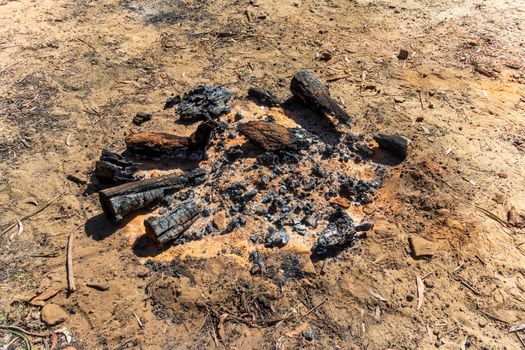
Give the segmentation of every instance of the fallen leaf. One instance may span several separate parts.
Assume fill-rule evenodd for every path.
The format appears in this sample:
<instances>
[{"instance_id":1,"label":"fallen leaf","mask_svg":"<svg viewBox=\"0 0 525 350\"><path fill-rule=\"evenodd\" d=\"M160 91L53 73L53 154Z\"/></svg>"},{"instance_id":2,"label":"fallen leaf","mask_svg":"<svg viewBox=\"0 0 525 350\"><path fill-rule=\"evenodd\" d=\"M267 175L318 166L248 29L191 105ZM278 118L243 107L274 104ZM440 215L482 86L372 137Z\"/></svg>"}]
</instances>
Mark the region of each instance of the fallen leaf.
<instances>
[{"instance_id":1,"label":"fallen leaf","mask_svg":"<svg viewBox=\"0 0 525 350\"><path fill-rule=\"evenodd\" d=\"M524 330L525 330L525 323L518 325L511 328L510 328L509 332L518 332Z\"/></svg>"},{"instance_id":2,"label":"fallen leaf","mask_svg":"<svg viewBox=\"0 0 525 350\"><path fill-rule=\"evenodd\" d=\"M385 302L388 300L380 294L372 290L369 290L370 294L381 301Z\"/></svg>"},{"instance_id":3,"label":"fallen leaf","mask_svg":"<svg viewBox=\"0 0 525 350\"><path fill-rule=\"evenodd\" d=\"M418 276L416 277L417 289L417 294L418 298L417 309L418 311L420 309L423 303L424 293L425 287L422 279Z\"/></svg>"},{"instance_id":4,"label":"fallen leaf","mask_svg":"<svg viewBox=\"0 0 525 350\"><path fill-rule=\"evenodd\" d=\"M220 339L224 342L226 341L224 329L224 322L228 316L228 315L226 312L219 317L218 332Z\"/></svg>"},{"instance_id":5,"label":"fallen leaf","mask_svg":"<svg viewBox=\"0 0 525 350\"><path fill-rule=\"evenodd\" d=\"M21 221L18 220L18 228L17 233L15 233L10 236L10 240L12 240L17 237L21 235L22 234L24 230L24 226Z\"/></svg>"},{"instance_id":6,"label":"fallen leaf","mask_svg":"<svg viewBox=\"0 0 525 350\"><path fill-rule=\"evenodd\" d=\"M307 329L309 324L308 322L304 322L296 328L287 333L286 334L287 337L293 338L298 336Z\"/></svg>"}]
</instances>

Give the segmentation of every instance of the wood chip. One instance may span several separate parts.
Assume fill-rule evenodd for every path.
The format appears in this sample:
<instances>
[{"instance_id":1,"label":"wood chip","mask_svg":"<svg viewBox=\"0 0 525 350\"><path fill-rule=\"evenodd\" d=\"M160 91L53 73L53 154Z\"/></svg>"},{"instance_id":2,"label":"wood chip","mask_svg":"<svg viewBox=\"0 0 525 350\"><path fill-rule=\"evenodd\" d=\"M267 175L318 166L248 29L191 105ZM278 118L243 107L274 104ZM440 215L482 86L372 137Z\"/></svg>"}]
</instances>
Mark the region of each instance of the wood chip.
<instances>
[{"instance_id":1,"label":"wood chip","mask_svg":"<svg viewBox=\"0 0 525 350\"><path fill-rule=\"evenodd\" d=\"M225 342L226 340L224 328L224 322L228 316L228 315L226 312L219 317L218 332L219 337L221 340L221 341Z\"/></svg>"},{"instance_id":2,"label":"wood chip","mask_svg":"<svg viewBox=\"0 0 525 350\"><path fill-rule=\"evenodd\" d=\"M420 310L421 306L422 306L423 302L425 287L422 279L418 276L416 277L417 291L418 301L417 306L417 310Z\"/></svg>"},{"instance_id":3,"label":"wood chip","mask_svg":"<svg viewBox=\"0 0 525 350\"><path fill-rule=\"evenodd\" d=\"M370 290L369 293L376 298L381 301L385 302L389 301L387 299L377 292L373 291L375 290Z\"/></svg>"},{"instance_id":4,"label":"wood chip","mask_svg":"<svg viewBox=\"0 0 525 350\"><path fill-rule=\"evenodd\" d=\"M45 305L46 301L52 298L58 294L62 289L60 288L58 289L49 289L34 297L29 301L30 304L34 306L41 306Z\"/></svg>"},{"instance_id":5,"label":"wood chip","mask_svg":"<svg viewBox=\"0 0 525 350\"><path fill-rule=\"evenodd\" d=\"M517 223L517 219L516 210L514 206L510 208L507 213L507 221L510 225L514 225Z\"/></svg>"}]
</instances>

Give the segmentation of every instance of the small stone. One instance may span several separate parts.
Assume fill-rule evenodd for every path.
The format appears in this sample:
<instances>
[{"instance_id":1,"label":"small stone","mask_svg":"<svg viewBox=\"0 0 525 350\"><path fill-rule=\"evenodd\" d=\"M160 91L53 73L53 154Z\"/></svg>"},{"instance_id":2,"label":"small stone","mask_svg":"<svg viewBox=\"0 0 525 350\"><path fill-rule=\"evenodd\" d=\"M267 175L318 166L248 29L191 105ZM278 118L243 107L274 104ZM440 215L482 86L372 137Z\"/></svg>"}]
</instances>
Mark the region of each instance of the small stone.
<instances>
[{"instance_id":1,"label":"small stone","mask_svg":"<svg viewBox=\"0 0 525 350\"><path fill-rule=\"evenodd\" d=\"M139 125L143 124L143 123L152 119L152 115L147 113L141 112L140 112L136 114L136 115L133 119L133 123L138 126Z\"/></svg>"},{"instance_id":2,"label":"small stone","mask_svg":"<svg viewBox=\"0 0 525 350\"><path fill-rule=\"evenodd\" d=\"M213 219L213 224L219 231L223 231L227 226L228 223L227 222L226 216L224 211L219 211L221 212L216 213Z\"/></svg>"},{"instance_id":3,"label":"small stone","mask_svg":"<svg viewBox=\"0 0 525 350\"><path fill-rule=\"evenodd\" d=\"M346 209L350 207L351 203L347 198L341 197L333 197L335 198L330 198L329 203L334 204Z\"/></svg>"},{"instance_id":4,"label":"small stone","mask_svg":"<svg viewBox=\"0 0 525 350\"><path fill-rule=\"evenodd\" d=\"M427 240L423 238L416 236L409 236L409 242L410 248L412 255L416 258L433 256L437 249L437 245L433 242Z\"/></svg>"},{"instance_id":5,"label":"small stone","mask_svg":"<svg viewBox=\"0 0 525 350\"><path fill-rule=\"evenodd\" d=\"M405 98L401 97L394 97L394 102L397 103L401 103L405 102Z\"/></svg>"},{"instance_id":6,"label":"small stone","mask_svg":"<svg viewBox=\"0 0 525 350\"><path fill-rule=\"evenodd\" d=\"M314 338L314 334L312 328L309 328L305 333L305 339L309 341L312 341Z\"/></svg>"},{"instance_id":7,"label":"small stone","mask_svg":"<svg viewBox=\"0 0 525 350\"><path fill-rule=\"evenodd\" d=\"M478 323L478 325L482 328L486 327L487 323L487 321L482 319L482 321L481 319Z\"/></svg>"},{"instance_id":8,"label":"small stone","mask_svg":"<svg viewBox=\"0 0 525 350\"><path fill-rule=\"evenodd\" d=\"M243 119L244 118L244 114L243 113L239 111L239 113L238 111L235 115L235 121L238 121Z\"/></svg>"},{"instance_id":9,"label":"small stone","mask_svg":"<svg viewBox=\"0 0 525 350\"><path fill-rule=\"evenodd\" d=\"M57 305L53 304L46 304L41 311L41 318L44 323L49 326L54 326L63 322L66 320L68 315L64 309Z\"/></svg>"},{"instance_id":10,"label":"small stone","mask_svg":"<svg viewBox=\"0 0 525 350\"><path fill-rule=\"evenodd\" d=\"M414 295L410 294L407 294L406 296L406 300L409 302L411 302L415 299Z\"/></svg>"},{"instance_id":11,"label":"small stone","mask_svg":"<svg viewBox=\"0 0 525 350\"><path fill-rule=\"evenodd\" d=\"M400 60L404 60L408 58L409 54L409 52L407 50L401 49L398 54L397 57Z\"/></svg>"}]
</instances>

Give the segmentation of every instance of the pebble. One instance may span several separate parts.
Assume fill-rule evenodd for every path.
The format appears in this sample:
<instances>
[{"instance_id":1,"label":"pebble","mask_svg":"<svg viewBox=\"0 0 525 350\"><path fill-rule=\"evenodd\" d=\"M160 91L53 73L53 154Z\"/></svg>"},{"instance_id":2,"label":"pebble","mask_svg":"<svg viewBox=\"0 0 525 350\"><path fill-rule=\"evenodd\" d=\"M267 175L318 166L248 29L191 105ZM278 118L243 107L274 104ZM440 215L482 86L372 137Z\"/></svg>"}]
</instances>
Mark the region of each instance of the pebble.
<instances>
[{"instance_id":1,"label":"pebble","mask_svg":"<svg viewBox=\"0 0 525 350\"><path fill-rule=\"evenodd\" d=\"M61 307L57 305L53 304L46 304L41 311L41 318L44 323L48 326L53 326L57 325L66 321L68 315L66 311Z\"/></svg>"}]
</instances>

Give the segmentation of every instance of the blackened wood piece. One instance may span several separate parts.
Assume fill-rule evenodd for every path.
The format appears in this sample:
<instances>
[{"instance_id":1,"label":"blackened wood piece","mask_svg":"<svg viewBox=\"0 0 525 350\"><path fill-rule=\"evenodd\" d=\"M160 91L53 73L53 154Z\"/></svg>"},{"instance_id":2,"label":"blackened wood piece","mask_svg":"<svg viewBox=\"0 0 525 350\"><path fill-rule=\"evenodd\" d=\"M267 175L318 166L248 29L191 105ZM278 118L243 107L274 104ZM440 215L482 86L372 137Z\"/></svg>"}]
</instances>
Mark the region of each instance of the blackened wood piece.
<instances>
[{"instance_id":1,"label":"blackened wood piece","mask_svg":"<svg viewBox=\"0 0 525 350\"><path fill-rule=\"evenodd\" d=\"M239 132L251 141L262 148L266 151L274 151L282 149L297 149L299 140L296 136L292 134L288 128L273 122L257 121L250 121L250 122L239 124L238 128Z\"/></svg>"},{"instance_id":2,"label":"blackened wood piece","mask_svg":"<svg viewBox=\"0 0 525 350\"><path fill-rule=\"evenodd\" d=\"M206 155L205 151L212 132L217 124L211 120L200 124L195 132L188 137L164 133L153 133L149 132L135 133L128 136L125 141L128 149L132 153L150 156L160 156L169 158L182 160L197 161L205 159Z\"/></svg>"},{"instance_id":3,"label":"blackened wood piece","mask_svg":"<svg viewBox=\"0 0 525 350\"><path fill-rule=\"evenodd\" d=\"M118 222L122 220L125 215L152 205L156 203L166 195L173 193L185 188L196 186L203 183L206 179L207 171L203 169L195 169L180 175L170 175L124 184L100 191L99 194L99 200L106 216L113 222Z\"/></svg>"},{"instance_id":4,"label":"blackened wood piece","mask_svg":"<svg viewBox=\"0 0 525 350\"><path fill-rule=\"evenodd\" d=\"M178 238L182 234L197 220L201 212L201 210L192 199L178 206L173 210L164 215L150 217L144 222L146 229L146 234L154 241L159 244L163 245Z\"/></svg>"},{"instance_id":5,"label":"blackened wood piece","mask_svg":"<svg viewBox=\"0 0 525 350\"><path fill-rule=\"evenodd\" d=\"M279 106L281 103L274 93L268 90L256 88L251 86L248 91L248 97L252 100L264 106L272 107L273 106Z\"/></svg>"},{"instance_id":6,"label":"blackened wood piece","mask_svg":"<svg viewBox=\"0 0 525 350\"><path fill-rule=\"evenodd\" d=\"M135 181L139 179L139 177L135 175L137 168L133 162L127 160L119 154L107 150L103 150L99 161L96 162L94 175L103 183L122 183Z\"/></svg>"},{"instance_id":7,"label":"blackened wood piece","mask_svg":"<svg viewBox=\"0 0 525 350\"><path fill-rule=\"evenodd\" d=\"M333 116L346 125L350 127L351 123L350 116L345 112L342 109L335 100L330 97L330 92L326 86L312 74L306 71L299 71L292 79L290 89L294 96L300 100L304 104L316 111L325 115L329 115Z\"/></svg>"},{"instance_id":8,"label":"blackened wood piece","mask_svg":"<svg viewBox=\"0 0 525 350\"><path fill-rule=\"evenodd\" d=\"M408 154L408 146L409 142L408 139L400 135L396 134L392 135L378 134L373 137L378 144L380 148L389 152L398 157L402 160L405 160Z\"/></svg>"}]
</instances>

